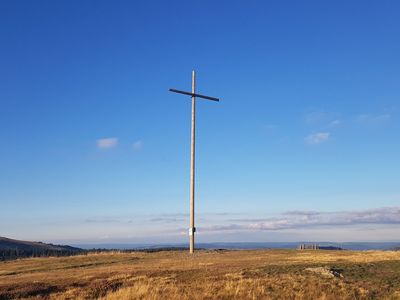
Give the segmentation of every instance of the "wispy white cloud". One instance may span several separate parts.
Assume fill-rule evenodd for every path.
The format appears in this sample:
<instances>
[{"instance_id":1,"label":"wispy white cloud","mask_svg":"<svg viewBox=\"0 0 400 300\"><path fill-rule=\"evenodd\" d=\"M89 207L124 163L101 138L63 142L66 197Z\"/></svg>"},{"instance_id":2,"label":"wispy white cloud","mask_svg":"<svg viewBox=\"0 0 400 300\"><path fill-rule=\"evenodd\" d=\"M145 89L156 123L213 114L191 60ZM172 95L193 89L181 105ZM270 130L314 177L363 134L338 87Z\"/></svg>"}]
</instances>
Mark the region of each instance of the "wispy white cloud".
<instances>
[{"instance_id":1,"label":"wispy white cloud","mask_svg":"<svg viewBox=\"0 0 400 300\"><path fill-rule=\"evenodd\" d=\"M134 144L133 142L133 147L132 145L134 151L140 151L143 147L143 141L141 140L136 141Z\"/></svg>"},{"instance_id":2,"label":"wispy white cloud","mask_svg":"<svg viewBox=\"0 0 400 300\"><path fill-rule=\"evenodd\" d=\"M118 142L118 138L112 137L113 138L108 138L98 139L97 142L97 147L100 149L106 149L115 148L117 146Z\"/></svg>"},{"instance_id":3,"label":"wispy white cloud","mask_svg":"<svg viewBox=\"0 0 400 300\"><path fill-rule=\"evenodd\" d=\"M132 220L130 219L125 218L121 217L96 217L92 218L89 218L84 220L84 223L93 224L109 224L116 223L121 224L128 223L132 223Z\"/></svg>"},{"instance_id":4,"label":"wispy white cloud","mask_svg":"<svg viewBox=\"0 0 400 300\"><path fill-rule=\"evenodd\" d=\"M305 117L305 123L309 125L318 125L325 122L330 118L329 114L323 111L316 110L316 111L309 112Z\"/></svg>"},{"instance_id":5,"label":"wispy white cloud","mask_svg":"<svg viewBox=\"0 0 400 300\"><path fill-rule=\"evenodd\" d=\"M306 137L305 138L304 140L306 144L311 144L309 145L318 144L328 141L330 137L330 133L328 132L321 132L319 133L311 134Z\"/></svg>"},{"instance_id":6,"label":"wispy white cloud","mask_svg":"<svg viewBox=\"0 0 400 300\"><path fill-rule=\"evenodd\" d=\"M354 211L320 212L314 211L293 211L284 213L276 217L270 217L262 219L253 219L249 218L228 220L231 224L221 225L214 225L201 229L207 231L227 231L238 230L242 231L265 230L273 230L298 229L306 227L312 228L323 227L351 226L356 225L367 225L400 224L400 207L387 207L374 209Z\"/></svg>"},{"instance_id":7,"label":"wispy white cloud","mask_svg":"<svg viewBox=\"0 0 400 300\"><path fill-rule=\"evenodd\" d=\"M345 125L349 126L354 125L374 127L385 125L392 120L392 115L388 113L373 113L359 114L351 116L344 117L337 113L330 112L326 112L322 110L316 110L312 111L305 115L304 120L305 124L313 127L324 128L334 128L341 127Z\"/></svg>"},{"instance_id":8,"label":"wispy white cloud","mask_svg":"<svg viewBox=\"0 0 400 300\"><path fill-rule=\"evenodd\" d=\"M354 120L355 123L360 125L371 126L379 126L384 125L391 121L391 117L392 118L390 114L379 114L375 115L371 114L360 114L355 117Z\"/></svg>"},{"instance_id":9,"label":"wispy white cloud","mask_svg":"<svg viewBox=\"0 0 400 300\"><path fill-rule=\"evenodd\" d=\"M342 125L343 123L343 121L338 119L334 119L336 120L331 121L329 124L330 127L337 127Z\"/></svg>"},{"instance_id":10,"label":"wispy white cloud","mask_svg":"<svg viewBox=\"0 0 400 300\"><path fill-rule=\"evenodd\" d=\"M266 124L268 125L263 125L263 129L264 131L269 133L275 131L278 127L277 125L271 124Z\"/></svg>"},{"instance_id":11,"label":"wispy white cloud","mask_svg":"<svg viewBox=\"0 0 400 300\"><path fill-rule=\"evenodd\" d=\"M158 218L153 218L149 220L152 222L154 222L169 223L182 222L186 220L182 218L176 218L160 217L156 217Z\"/></svg>"}]
</instances>

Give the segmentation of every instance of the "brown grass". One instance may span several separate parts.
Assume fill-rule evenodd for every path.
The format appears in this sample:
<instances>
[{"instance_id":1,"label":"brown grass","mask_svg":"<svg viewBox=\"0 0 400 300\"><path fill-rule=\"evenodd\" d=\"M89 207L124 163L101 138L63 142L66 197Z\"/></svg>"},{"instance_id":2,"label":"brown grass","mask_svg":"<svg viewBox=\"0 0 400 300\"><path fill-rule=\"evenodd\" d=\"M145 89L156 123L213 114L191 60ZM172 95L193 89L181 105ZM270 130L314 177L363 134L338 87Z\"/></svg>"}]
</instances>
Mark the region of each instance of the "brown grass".
<instances>
[{"instance_id":1,"label":"brown grass","mask_svg":"<svg viewBox=\"0 0 400 300\"><path fill-rule=\"evenodd\" d=\"M366 251L362 252L344 251L320 251L268 250L246 251L200 251L191 256L187 252L177 251L150 253L105 253L59 258L34 258L0 263L0 300L21 298L30 299L400 299L400 252ZM336 268L344 277L331 277L308 271L307 268Z\"/></svg>"}]
</instances>

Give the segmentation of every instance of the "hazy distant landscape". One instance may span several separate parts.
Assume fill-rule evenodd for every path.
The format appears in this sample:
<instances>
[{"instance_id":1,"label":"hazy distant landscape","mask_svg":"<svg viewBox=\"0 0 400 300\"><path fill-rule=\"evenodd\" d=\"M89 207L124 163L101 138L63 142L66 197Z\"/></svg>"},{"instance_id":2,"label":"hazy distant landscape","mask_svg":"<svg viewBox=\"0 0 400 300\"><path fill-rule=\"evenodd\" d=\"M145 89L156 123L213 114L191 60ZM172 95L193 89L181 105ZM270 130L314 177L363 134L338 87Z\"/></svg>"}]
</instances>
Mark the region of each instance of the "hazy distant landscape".
<instances>
[{"instance_id":1,"label":"hazy distant landscape","mask_svg":"<svg viewBox=\"0 0 400 300\"><path fill-rule=\"evenodd\" d=\"M33 257L64 256L83 254L87 254L91 252L120 250L125 251L154 251L180 249L187 249L187 244L78 244L73 246L65 245L57 245L40 242L24 241L0 237L0 260L8 260ZM339 249L344 250L400 250L400 242L363 242L353 243L349 242L341 243L321 242L317 243L307 242L289 242L285 243L273 242L257 243L243 242L241 243L198 243L196 248L206 250L228 250L273 249L297 249L300 244L310 245L315 244L323 250Z\"/></svg>"},{"instance_id":2,"label":"hazy distant landscape","mask_svg":"<svg viewBox=\"0 0 400 300\"><path fill-rule=\"evenodd\" d=\"M298 242L249 242L201 243L197 243L197 247L204 249L266 249L296 249L300 243L312 244L315 243L321 246L329 247L329 246L341 248L345 250L395 250L400 247L400 242L345 242L341 243L333 242L308 242L300 241ZM110 244L74 244L74 246L85 249L91 249L95 248L106 249L118 249L122 250L135 249L153 249L169 247L187 248L187 243L151 244L124 244L112 243Z\"/></svg>"}]
</instances>

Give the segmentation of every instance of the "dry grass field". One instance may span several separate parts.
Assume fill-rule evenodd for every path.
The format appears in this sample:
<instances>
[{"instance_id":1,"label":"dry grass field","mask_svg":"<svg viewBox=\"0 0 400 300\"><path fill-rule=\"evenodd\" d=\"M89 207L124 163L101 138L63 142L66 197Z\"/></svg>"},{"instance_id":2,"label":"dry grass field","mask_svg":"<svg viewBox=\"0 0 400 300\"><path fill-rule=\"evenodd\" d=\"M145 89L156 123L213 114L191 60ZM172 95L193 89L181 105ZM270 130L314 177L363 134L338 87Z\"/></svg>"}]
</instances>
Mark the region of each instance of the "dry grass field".
<instances>
[{"instance_id":1,"label":"dry grass field","mask_svg":"<svg viewBox=\"0 0 400 300\"><path fill-rule=\"evenodd\" d=\"M193 299L400 299L400 252L366 251L362 252L346 251L298 251L294 250L210 251L203 250L196 253L192 256L182 251L167 251L152 253L105 253L59 258L34 258L0 263L0 299Z\"/></svg>"}]
</instances>

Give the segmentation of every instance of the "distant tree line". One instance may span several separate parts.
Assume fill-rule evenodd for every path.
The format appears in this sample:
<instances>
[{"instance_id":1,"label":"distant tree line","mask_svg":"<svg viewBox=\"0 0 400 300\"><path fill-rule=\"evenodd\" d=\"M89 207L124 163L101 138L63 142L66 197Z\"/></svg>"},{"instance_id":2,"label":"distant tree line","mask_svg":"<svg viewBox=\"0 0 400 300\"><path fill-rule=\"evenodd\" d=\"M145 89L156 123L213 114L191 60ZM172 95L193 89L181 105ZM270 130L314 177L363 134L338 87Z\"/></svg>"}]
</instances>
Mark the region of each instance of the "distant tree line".
<instances>
[{"instance_id":1,"label":"distant tree line","mask_svg":"<svg viewBox=\"0 0 400 300\"><path fill-rule=\"evenodd\" d=\"M149 248L141 248L123 249L119 249L99 248L94 248L89 250L85 250L89 253L102 253L106 252L119 253L127 253L140 252L151 253L165 251L176 251L189 250L189 248L187 247L153 247ZM202 248L196 248L199 250L205 250Z\"/></svg>"},{"instance_id":2,"label":"distant tree line","mask_svg":"<svg viewBox=\"0 0 400 300\"><path fill-rule=\"evenodd\" d=\"M60 250L52 249L24 249L16 248L14 249L0 249L0 261L11 260L20 258L39 257L45 257L54 256L58 257L63 256L68 256L81 254L85 254L87 252L82 249L77 250L75 249L58 249Z\"/></svg>"},{"instance_id":3,"label":"distant tree line","mask_svg":"<svg viewBox=\"0 0 400 300\"><path fill-rule=\"evenodd\" d=\"M48 257L52 256L57 257L79 255L85 255L91 253L102 253L106 252L119 253L143 252L150 253L154 252L167 251L188 250L188 247L167 247L135 249L106 249L100 248L87 250L73 247L62 249L56 249L36 248L24 249L16 247L17 248L0 249L0 261L11 260L22 258L43 257Z\"/></svg>"}]
</instances>

